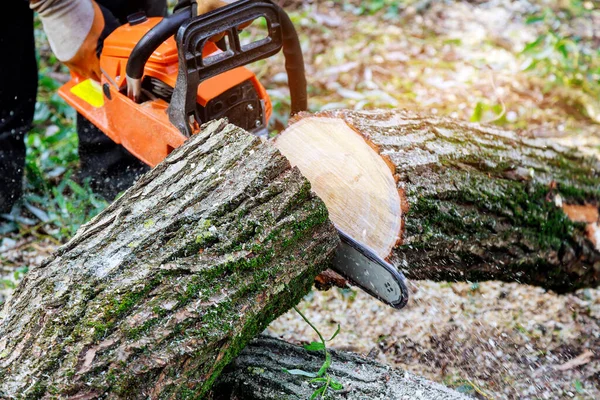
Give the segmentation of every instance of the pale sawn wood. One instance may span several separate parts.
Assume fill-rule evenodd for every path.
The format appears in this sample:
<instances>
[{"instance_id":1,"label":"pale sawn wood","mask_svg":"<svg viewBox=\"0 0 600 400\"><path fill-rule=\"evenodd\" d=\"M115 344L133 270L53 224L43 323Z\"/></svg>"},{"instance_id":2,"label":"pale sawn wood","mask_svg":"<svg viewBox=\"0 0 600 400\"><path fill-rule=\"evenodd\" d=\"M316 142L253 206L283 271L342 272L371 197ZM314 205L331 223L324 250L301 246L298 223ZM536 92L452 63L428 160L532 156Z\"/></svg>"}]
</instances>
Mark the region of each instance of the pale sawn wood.
<instances>
[{"instance_id":1,"label":"pale sawn wood","mask_svg":"<svg viewBox=\"0 0 600 400\"><path fill-rule=\"evenodd\" d=\"M342 119L330 118L306 117L293 124L275 138L274 144L290 161L292 165L297 166L303 174L311 183L312 189L325 203L333 223L356 240L368 246L383 258L387 257L397 243L401 233L402 213L401 200L392 171L379 154L356 132L349 127Z\"/></svg>"}]
</instances>

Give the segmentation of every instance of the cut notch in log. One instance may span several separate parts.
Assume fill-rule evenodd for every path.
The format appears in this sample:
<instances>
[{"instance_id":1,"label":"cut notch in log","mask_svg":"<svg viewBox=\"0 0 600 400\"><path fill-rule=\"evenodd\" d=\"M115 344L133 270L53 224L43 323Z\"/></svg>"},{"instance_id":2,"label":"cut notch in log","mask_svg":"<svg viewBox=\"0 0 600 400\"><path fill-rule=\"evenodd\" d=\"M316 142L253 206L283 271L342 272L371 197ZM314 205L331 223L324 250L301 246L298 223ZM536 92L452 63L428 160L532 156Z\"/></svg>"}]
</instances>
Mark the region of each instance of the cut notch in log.
<instances>
[{"instance_id":1,"label":"cut notch in log","mask_svg":"<svg viewBox=\"0 0 600 400\"><path fill-rule=\"evenodd\" d=\"M349 127L343 120L335 118L316 118L306 117L293 124L275 139L275 145L290 162L299 169L310 182L313 190L325 203L329 212L330 218L335 225L358 241L369 246L374 252L385 259L400 240L402 223L402 209L401 200L394 176L395 172L370 143Z\"/></svg>"}]
</instances>

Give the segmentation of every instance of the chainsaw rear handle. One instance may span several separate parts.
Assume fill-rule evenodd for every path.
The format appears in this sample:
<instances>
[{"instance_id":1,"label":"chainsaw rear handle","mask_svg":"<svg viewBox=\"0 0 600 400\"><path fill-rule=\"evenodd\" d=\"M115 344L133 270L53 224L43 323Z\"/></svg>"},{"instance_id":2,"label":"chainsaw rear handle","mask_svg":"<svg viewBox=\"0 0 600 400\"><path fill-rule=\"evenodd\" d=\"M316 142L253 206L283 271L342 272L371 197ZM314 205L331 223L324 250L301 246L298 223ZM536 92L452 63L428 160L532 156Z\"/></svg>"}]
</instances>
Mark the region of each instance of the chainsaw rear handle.
<instances>
[{"instance_id":1,"label":"chainsaw rear handle","mask_svg":"<svg viewBox=\"0 0 600 400\"><path fill-rule=\"evenodd\" d=\"M178 4L175 13L165 18L148 32L138 43L133 50L127 64L126 71L128 90L128 95L136 100L141 96L141 79L143 75L145 65L151 55L166 39L175 34L182 25L189 26L192 20L198 25L214 29L216 24L210 24L214 20L227 21L229 17L233 18L261 7L271 8L277 12L280 29L276 31L280 36L281 44L275 51L255 57L249 57L241 63L226 62L225 66L231 69L271 56L283 48L286 69L291 99L291 115L307 110L307 86L302 52L299 40L293 24L286 12L270 0L241 0L197 17L192 18L195 13L195 1L191 1L189 6L182 7ZM179 53L180 72L178 78L179 84L182 71L186 72L189 68L185 53L180 48ZM212 32L211 35L232 29L231 24L221 22L221 32ZM201 71L201 81L217 74ZM189 134L191 131L187 122L185 127L177 123L179 129ZM179 48L183 34L177 36ZM179 91L188 90L183 86ZM182 79L181 85L188 83ZM193 91L195 97L197 84ZM219 73L223 72L223 68L219 68ZM196 62L202 65L202 60Z\"/></svg>"},{"instance_id":2,"label":"chainsaw rear handle","mask_svg":"<svg viewBox=\"0 0 600 400\"><path fill-rule=\"evenodd\" d=\"M307 83L305 74L305 70L303 58L303 54L298 36L292 21L284 10L280 8L280 14L282 26L283 42L283 52L285 59L285 67L288 78L288 84L290 92L291 104L291 115L308 110L307 97Z\"/></svg>"}]
</instances>

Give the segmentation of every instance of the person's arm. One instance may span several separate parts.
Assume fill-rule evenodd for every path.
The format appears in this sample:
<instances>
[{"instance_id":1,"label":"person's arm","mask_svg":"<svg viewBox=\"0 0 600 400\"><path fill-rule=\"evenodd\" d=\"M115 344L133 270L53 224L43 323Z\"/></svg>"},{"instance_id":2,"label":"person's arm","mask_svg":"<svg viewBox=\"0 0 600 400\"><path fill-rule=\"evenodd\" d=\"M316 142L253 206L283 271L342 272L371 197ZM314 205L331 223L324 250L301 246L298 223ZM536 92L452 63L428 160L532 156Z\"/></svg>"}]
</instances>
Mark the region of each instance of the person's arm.
<instances>
[{"instance_id":1,"label":"person's arm","mask_svg":"<svg viewBox=\"0 0 600 400\"><path fill-rule=\"evenodd\" d=\"M99 80L100 74L98 51L106 24L105 18L100 8L94 0L31 0L30 6L39 16L53 51L57 58L68 66L71 71L84 77L88 77Z\"/></svg>"}]
</instances>

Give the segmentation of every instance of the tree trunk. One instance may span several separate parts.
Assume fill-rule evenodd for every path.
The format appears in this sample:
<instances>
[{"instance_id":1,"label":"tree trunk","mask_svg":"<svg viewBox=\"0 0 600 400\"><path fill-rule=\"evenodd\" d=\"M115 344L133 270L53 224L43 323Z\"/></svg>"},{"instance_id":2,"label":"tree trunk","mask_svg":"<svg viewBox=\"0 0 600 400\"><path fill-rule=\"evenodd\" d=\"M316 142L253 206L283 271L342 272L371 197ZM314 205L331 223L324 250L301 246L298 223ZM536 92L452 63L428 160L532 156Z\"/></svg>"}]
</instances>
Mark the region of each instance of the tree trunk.
<instances>
[{"instance_id":1,"label":"tree trunk","mask_svg":"<svg viewBox=\"0 0 600 400\"><path fill-rule=\"evenodd\" d=\"M80 229L76 236L40 267L31 271L5 306L0 331L0 397L145 398L202 397L223 368L265 325L296 303L308 291L316 274L328 265L338 240L323 202L312 194L308 182L274 147L233 126L213 121L149 173L102 213ZM531 283L561 291L599 284L600 267L598 205L600 198L599 162L542 140L521 137L511 132L445 119L429 118L397 111L365 112L341 111L302 119L283 133L276 144L281 147L285 138L305 156L310 153L296 141L307 141L301 130L318 132L332 119L345 134L334 142L341 149L351 144L359 156L343 158L327 157L327 141L311 139L322 154L306 165L326 175L307 173L317 194L323 189L333 222L355 230L356 236L374 247L412 278L463 280L505 279ZM372 173L377 175L363 192L356 186ZM293 163L299 156L287 153Z\"/></svg>"},{"instance_id":2,"label":"tree trunk","mask_svg":"<svg viewBox=\"0 0 600 400\"><path fill-rule=\"evenodd\" d=\"M598 215L600 200L600 161L546 140L528 137L497 128L443 118L428 117L401 111L380 111L358 112L340 110L313 115L303 115L277 138L276 144L285 156L308 177L316 193L326 202L333 223L346 229L359 226L354 235L402 270L408 278L459 281L506 280L537 285L560 292L573 291L582 287L596 287L600 282L600 221ZM337 171L340 163L346 171L348 161L340 162L339 153L355 153L354 146L341 142L340 148L333 149L334 144L307 138L341 131L352 131L362 137L370 151L378 154L391 169L387 172L398 184L401 212L396 211L394 201L389 200L388 213L370 211L369 202L358 200L362 206L352 210L345 210L346 199L357 195L353 182L361 178L361 171L347 177ZM382 182L376 191L380 197L392 199L397 195ZM388 247L396 241L393 223L390 218L400 218L399 245ZM304 162L310 153L319 153L318 162ZM382 244L379 231L385 231L392 240ZM365 156L355 162L362 165L369 158ZM336 182L332 196L331 180Z\"/></svg>"},{"instance_id":3,"label":"tree trunk","mask_svg":"<svg viewBox=\"0 0 600 400\"><path fill-rule=\"evenodd\" d=\"M337 234L327 219L327 209L310 191L310 185L272 146L264 145L256 137L223 122L212 122L138 182L119 199L86 225L50 259L27 275L5 307L5 317L0 327L0 397L36 398L58 396L73 398L175 398L202 397L221 370L252 338L266 328L269 322L298 302L310 288L316 275L324 268L338 243Z\"/></svg>"},{"instance_id":4,"label":"tree trunk","mask_svg":"<svg viewBox=\"0 0 600 400\"><path fill-rule=\"evenodd\" d=\"M322 352L309 352L298 346L266 336L261 336L249 344L225 370L215 384L213 392L213 400L264 400L293 399L304 400L309 399L318 386L307 382L311 379L284 371L300 368L305 371L314 373L321 367L324 357ZM332 378L344 386L338 391L328 390L329 398L357 399L409 399L432 400L452 400L467 399L467 397L438 384L404 371L391 368L354 354L331 350L332 364L328 371Z\"/></svg>"}]
</instances>

